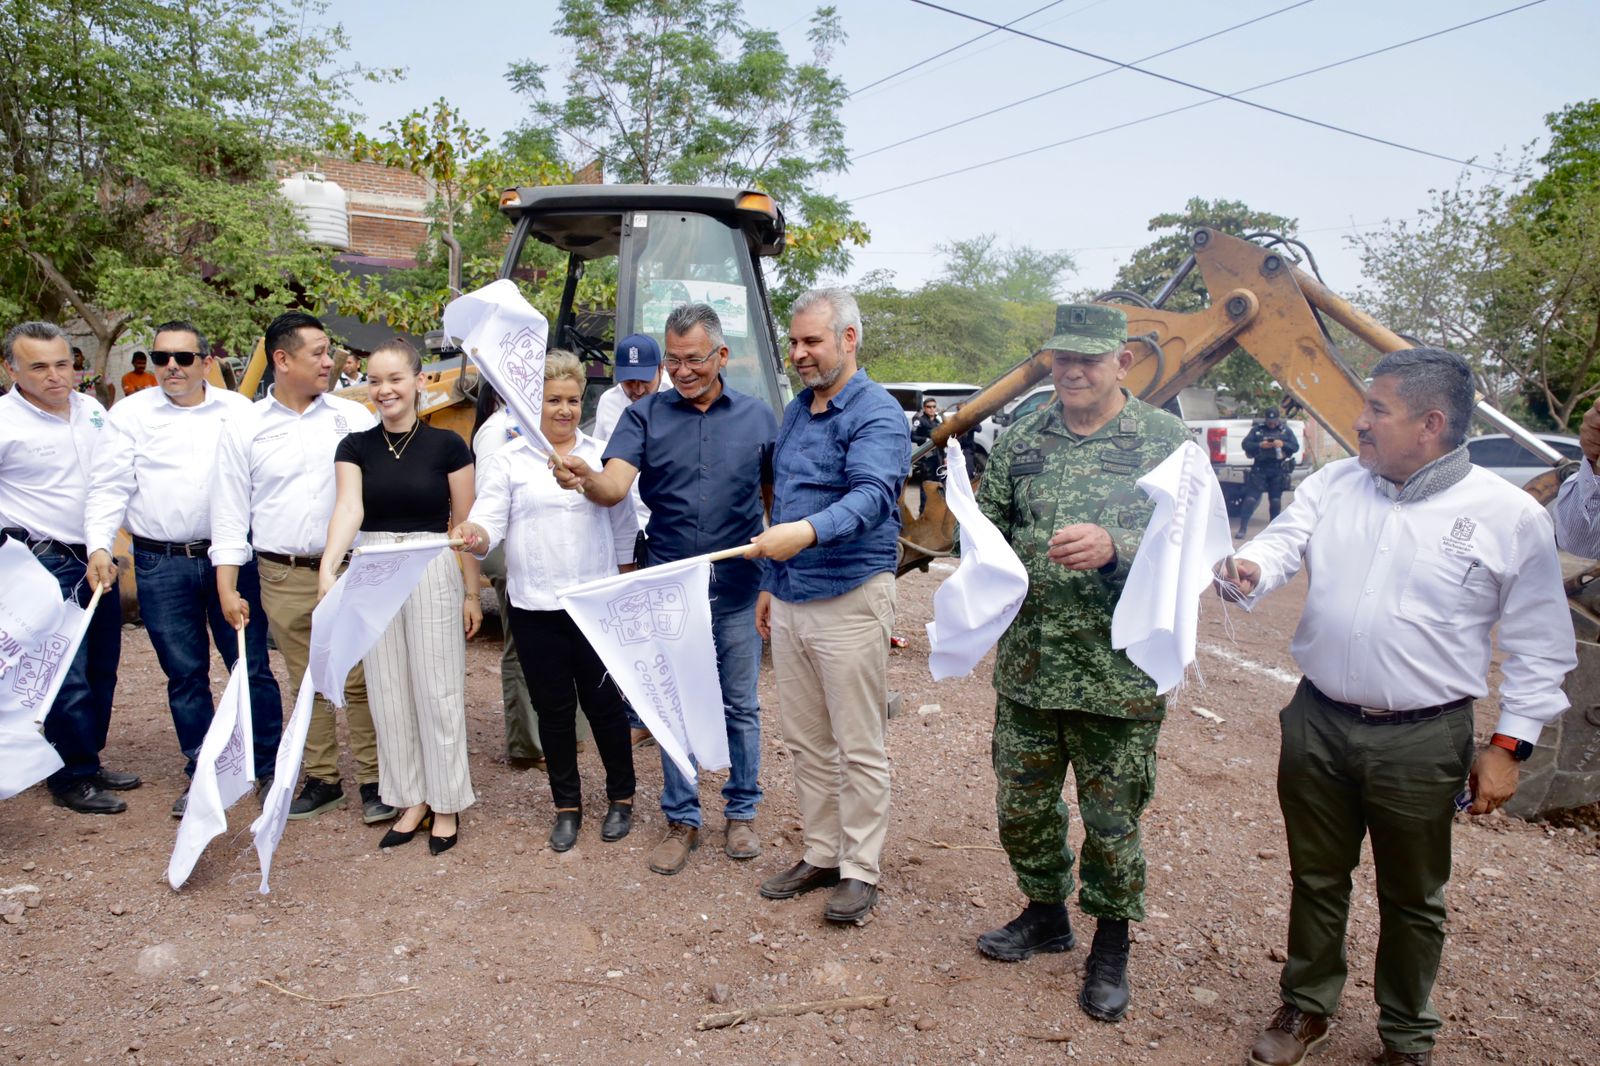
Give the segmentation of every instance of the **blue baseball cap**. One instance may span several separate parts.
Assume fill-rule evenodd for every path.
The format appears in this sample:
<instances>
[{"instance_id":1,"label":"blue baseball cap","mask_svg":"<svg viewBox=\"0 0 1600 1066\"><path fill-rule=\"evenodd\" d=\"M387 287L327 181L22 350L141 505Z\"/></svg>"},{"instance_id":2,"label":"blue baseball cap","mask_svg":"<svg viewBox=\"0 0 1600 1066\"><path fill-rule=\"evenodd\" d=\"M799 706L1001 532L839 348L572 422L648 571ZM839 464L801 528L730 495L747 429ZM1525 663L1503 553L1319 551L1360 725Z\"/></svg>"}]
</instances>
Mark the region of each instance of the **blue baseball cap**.
<instances>
[{"instance_id":1,"label":"blue baseball cap","mask_svg":"<svg viewBox=\"0 0 1600 1066\"><path fill-rule=\"evenodd\" d=\"M613 373L614 381L648 381L654 379L661 365L661 353L656 341L652 337L642 334L632 334L622 339L616 346Z\"/></svg>"}]
</instances>

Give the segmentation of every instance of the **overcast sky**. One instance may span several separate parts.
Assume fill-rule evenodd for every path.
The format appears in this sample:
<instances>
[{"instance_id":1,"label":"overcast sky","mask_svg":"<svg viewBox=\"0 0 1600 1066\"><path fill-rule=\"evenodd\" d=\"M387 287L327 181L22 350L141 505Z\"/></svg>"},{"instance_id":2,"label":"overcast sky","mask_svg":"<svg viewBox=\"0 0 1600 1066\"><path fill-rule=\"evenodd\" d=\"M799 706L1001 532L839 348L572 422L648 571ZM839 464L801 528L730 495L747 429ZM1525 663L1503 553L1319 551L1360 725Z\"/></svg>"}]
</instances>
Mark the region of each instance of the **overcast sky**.
<instances>
[{"instance_id":1,"label":"overcast sky","mask_svg":"<svg viewBox=\"0 0 1600 1066\"><path fill-rule=\"evenodd\" d=\"M1347 234L1416 213L1431 189L1454 183L1462 166L1304 123L1000 31L852 97L843 114L854 162L848 173L827 177L824 188L848 199L874 239L856 255L852 275L889 268L907 288L940 272L936 243L993 231L1002 242L1071 251L1080 265L1068 288L1108 288L1119 263L1146 240L1149 217L1178 209L1191 197L1228 198L1297 219L1332 288L1352 293L1361 278ZM1594 57L1600 50L1600 1L1545 0L1487 22L1242 96L1261 105L1451 158L1487 163L1540 137L1545 113L1599 94ZM1230 93L1516 7L1527 0L1063 0L1016 24L1018 29L1128 63L1262 15L1261 21L1138 65L1208 89ZM517 124L526 110L502 77L509 62L526 58L550 64L557 88L567 55L547 30L554 20L555 0L509 5L460 0L440 26L439 5L412 0L342 0L333 9L350 35L355 58L367 64L406 67L402 81L358 90L369 128L444 96L495 135ZM859 88L985 32L988 27L905 0L837 0L848 39L832 65L851 88ZM779 31L793 58L809 53L805 32L814 1L764 0L744 5L750 22ZM893 192L884 190L1207 99L1205 106ZM1078 79L1109 71L1100 78L951 130L861 158L862 153ZM941 0L943 6L1007 23L1048 0Z\"/></svg>"}]
</instances>

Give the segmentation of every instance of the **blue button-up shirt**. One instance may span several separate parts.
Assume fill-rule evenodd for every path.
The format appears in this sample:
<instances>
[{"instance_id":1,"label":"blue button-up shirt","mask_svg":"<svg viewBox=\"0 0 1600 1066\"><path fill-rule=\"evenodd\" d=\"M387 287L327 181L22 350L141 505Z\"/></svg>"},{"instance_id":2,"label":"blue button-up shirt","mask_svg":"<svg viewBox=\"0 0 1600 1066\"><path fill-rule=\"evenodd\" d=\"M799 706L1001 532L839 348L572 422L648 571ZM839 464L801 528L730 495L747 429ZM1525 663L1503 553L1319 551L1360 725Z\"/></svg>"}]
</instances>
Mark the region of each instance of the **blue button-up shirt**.
<instances>
[{"instance_id":1,"label":"blue button-up shirt","mask_svg":"<svg viewBox=\"0 0 1600 1066\"><path fill-rule=\"evenodd\" d=\"M805 389L786 407L774 455L774 524L805 519L816 529L817 543L786 562L769 562L760 587L788 603L830 598L852 590L877 573L895 571L901 526L897 501L909 464L911 445L908 425L899 403L859 369L820 414L812 414L813 390Z\"/></svg>"},{"instance_id":2,"label":"blue button-up shirt","mask_svg":"<svg viewBox=\"0 0 1600 1066\"><path fill-rule=\"evenodd\" d=\"M755 398L724 387L722 393L703 413L674 389L650 395L626 407L606 447L603 460L620 459L637 468L640 497L651 513L646 530L649 563L666 563L748 543L763 530L761 487L772 481L771 455L778 422L770 406ZM711 591L715 611L740 610L755 601L761 569L753 560L733 559L715 563Z\"/></svg>"}]
</instances>

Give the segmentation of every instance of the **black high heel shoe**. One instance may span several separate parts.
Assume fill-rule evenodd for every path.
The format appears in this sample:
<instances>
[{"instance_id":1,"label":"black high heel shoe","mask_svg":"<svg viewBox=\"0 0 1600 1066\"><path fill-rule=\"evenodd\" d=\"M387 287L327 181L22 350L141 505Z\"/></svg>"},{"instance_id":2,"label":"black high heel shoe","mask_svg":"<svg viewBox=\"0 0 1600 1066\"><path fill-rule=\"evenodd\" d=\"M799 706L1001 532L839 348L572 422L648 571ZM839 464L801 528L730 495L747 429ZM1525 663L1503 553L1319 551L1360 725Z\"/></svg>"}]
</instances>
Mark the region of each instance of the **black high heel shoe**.
<instances>
[{"instance_id":1,"label":"black high heel shoe","mask_svg":"<svg viewBox=\"0 0 1600 1066\"><path fill-rule=\"evenodd\" d=\"M457 815L456 831L447 837L434 835L428 836L430 854L436 856L449 850L456 845L460 836L460 816Z\"/></svg>"},{"instance_id":2,"label":"black high heel shoe","mask_svg":"<svg viewBox=\"0 0 1600 1066\"><path fill-rule=\"evenodd\" d=\"M431 829L434 812L430 809L413 829L408 831L399 831L392 828L388 830L380 841L380 849L393 848L410 842L419 831Z\"/></svg>"}]
</instances>

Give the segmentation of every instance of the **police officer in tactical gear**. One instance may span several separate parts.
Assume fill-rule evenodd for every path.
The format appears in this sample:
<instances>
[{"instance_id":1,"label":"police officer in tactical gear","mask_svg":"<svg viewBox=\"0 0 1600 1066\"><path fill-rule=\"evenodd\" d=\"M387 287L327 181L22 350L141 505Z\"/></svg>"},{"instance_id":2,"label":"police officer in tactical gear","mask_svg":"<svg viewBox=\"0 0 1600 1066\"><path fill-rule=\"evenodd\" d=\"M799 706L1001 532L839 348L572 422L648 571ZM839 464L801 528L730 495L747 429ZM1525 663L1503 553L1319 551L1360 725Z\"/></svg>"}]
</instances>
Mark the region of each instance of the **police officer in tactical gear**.
<instances>
[{"instance_id":1,"label":"police officer in tactical gear","mask_svg":"<svg viewBox=\"0 0 1600 1066\"><path fill-rule=\"evenodd\" d=\"M993 744L1000 837L1028 906L1015 920L978 938L979 951L1001 961L1020 961L1040 952L1067 952L1076 942L1064 903L1074 887L1063 787L1069 766L1074 773L1085 830L1079 906L1098 921L1080 998L1081 1009L1098 1020L1118 1021L1128 1009L1128 923L1144 918L1145 863L1139 840L1139 818L1153 795L1156 742L1166 705L1151 680L1111 644L1111 619L1154 505L1135 483L1189 438L1183 422L1134 398L1120 383L1132 365L1122 310L1094 304L1058 307L1056 334L1049 343L1056 401L1014 423L997 444L977 495L981 509L1015 548L1030 577L1028 596L998 646L994 683L998 700Z\"/></svg>"},{"instance_id":2,"label":"police officer in tactical gear","mask_svg":"<svg viewBox=\"0 0 1600 1066\"><path fill-rule=\"evenodd\" d=\"M1250 518L1258 507L1262 494L1268 497L1270 519L1275 519L1281 511L1282 495L1290 486L1290 475L1295 465L1293 457L1299 446L1295 433L1282 419L1278 407L1269 407L1252 427L1241 444L1245 453L1253 462L1241 499L1236 538L1244 538Z\"/></svg>"}]
</instances>

